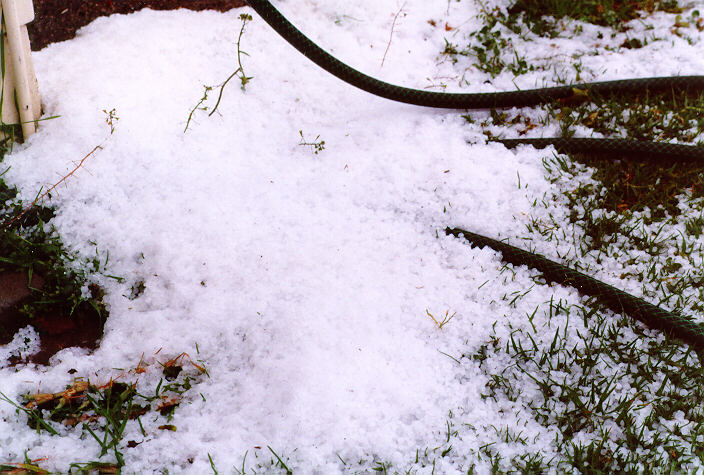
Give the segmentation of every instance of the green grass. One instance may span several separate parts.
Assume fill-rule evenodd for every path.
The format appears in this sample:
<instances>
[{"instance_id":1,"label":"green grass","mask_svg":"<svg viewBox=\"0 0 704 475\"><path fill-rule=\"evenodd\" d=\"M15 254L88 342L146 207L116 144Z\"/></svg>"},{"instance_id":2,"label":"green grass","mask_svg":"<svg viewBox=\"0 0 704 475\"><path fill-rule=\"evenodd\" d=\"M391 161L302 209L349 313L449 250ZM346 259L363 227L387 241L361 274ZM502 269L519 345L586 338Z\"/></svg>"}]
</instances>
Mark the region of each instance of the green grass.
<instances>
[{"instance_id":1,"label":"green grass","mask_svg":"<svg viewBox=\"0 0 704 475\"><path fill-rule=\"evenodd\" d=\"M694 240L702 234L702 200L704 196L704 163L627 156L603 156L575 154L568 156L546 156L544 163L549 181L556 183L566 177L575 177L587 169L592 182L581 181L563 192L562 198L570 209L569 222L581 228L588 239L573 244L580 249L606 251L609 246L625 238L635 248L655 255L672 246L677 246L696 256ZM493 140L496 127L518 137L550 124L558 124L563 138L573 136L578 126L581 134L599 133L607 137L625 137L641 140L685 143L704 147L704 123L700 111L704 109L704 94L683 91L653 94L644 91L638 95L603 98L594 96L592 101L572 106L551 103L538 113L539 118L524 110L513 112L493 111L481 124L488 138ZM554 222L534 222L528 231L540 233L546 238L552 238L557 227ZM685 231L678 243L665 238L672 233L665 231L680 222L684 223ZM658 224L664 225L656 235L644 233L644 229ZM690 284L699 286L697 277Z\"/></svg>"},{"instance_id":2,"label":"green grass","mask_svg":"<svg viewBox=\"0 0 704 475\"><path fill-rule=\"evenodd\" d=\"M103 270L105 264L97 257L81 266L72 266L77 257L67 251L51 225L47 224L54 216L53 208L41 205L37 205L26 211L26 204L17 200L17 190L6 185L0 174L0 272L18 272L27 274L30 278L34 275L40 275L45 281L41 289L31 287L31 296L21 310L30 319L50 313L60 313L69 318L79 305L89 305L95 310L98 318L105 318L106 314L102 299L101 290L96 286L90 286L91 296L86 298L82 293L82 288L86 283L89 274ZM0 166L2 166L1 156L5 155L5 150L0 150Z\"/></svg>"},{"instance_id":3,"label":"green grass","mask_svg":"<svg viewBox=\"0 0 704 475\"><path fill-rule=\"evenodd\" d=\"M682 11L675 0L578 0L517 0L508 10L509 15L522 15L521 20L527 25L530 30L539 35L554 35L557 29L556 21L567 17L587 23L614 28L619 30L623 29L628 21L639 18L642 12L651 13L658 10L673 13L678 13Z\"/></svg>"},{"instance_id":4,"label":"green grass","mask_svg":"<svg viewBox=\"0 0 704 475\"><path fill-rule=\"evenodd\" d=\"M157 430L179 430L172 422L175 410L189 393L194 384L209 374L201 362L193 362L185 352L160 365L161 376L155 388L147 395L137 391L137 377L151 369L140 362L137 368L126 372L130 382L112 381L100 386L78 379L58 393L25 394L21 401L15 401L0 392L0 398L15 407L17 414L25 414L27 425L38 432L45 432L57 438L68 431L81 432L82 436L94 440L97 446L97 460L72 463L68 472L86 473L100 468L118 470L125 465L124 453L142 443L134 440L124 441L124 434L129 423L136 423L142 438L148 437L140 418L147 416L154 421L161 419ZM187 359L190 364L187 369L183 367ZM4 467L14 467L8 464L0 467L1 474Z\"/></svg>"},{"instance_id":5,"label":"green grass","mask_svg":"<svg viewBox=\"0 0 704 475\"><path fill-rule=\"evenodd\" d=\"M489 381L481 395L517 412L519 420L535 422L557 432L554 444L560 456L551 460L532 450L528 442L507 427L495 428L497 437L480 448L478 455L497 472L579 471L585 473L638 472L686 472L704 464L704 400L702 355L675 339L650 330L626 316L614 315L590 299L577 306L551 300L537 307L525 323L510 319L498 320L488 343L461 356L478 364ZM530 216L520 239L562 248L564 261L591 274L605 262L622 267L621 278L638 283L645 298L685 315L701 315L704 310L704 244L704 164L645 159L631 156L546 155L543 161L546 177L555 187L555 194L534 199L535 216ZM481 128L490 140L497 136L522 137L556 125L562 137L596 134L652 141L676 142L704 146L704 92L694 91L643 92L631 96L589 97L589 101L573 104L552 103L542 108L467 114L467 121ZM528 42L531 34L554 37L566 34L557 21L566 17L611 28L616 32L628 31L627 21L640 17L639 11L682 12L675 2L547 1L519 0L506 12L484 10L485 33L471 33L468 47L446 47L444 55L473 57L481 70L494 77L508 70L516 75L527 72L509 65L503 46L508 46L519 59L518 47L506 35ZM518 455L508 456L497 446L506 442L525 447ZM504 302L520 297L520 289L502 296ZM573 80L580 81L581 64L576 63ZM485 32L496 31L499 24L506 34L490 36ZM567 77L553 77L556 83L570 82ZM643 47L644 41L621 47ZM582 28L574 28L569 34L578 35ZM534 318L545 313L548 319Z\"/></svg>"},{"instance_id":6,"label":"green grass","mask_svg":"<svg viewBox=\"0 0 704 475\"><path fill-rule=\"evenodd\" d=\"M29 283L33 274L38 274L46 279L46 283L41 291L32 289L33 297L22 309L30 318L54 309L64 312L68 315L85 299L81 297L82 276L77 275L66 268L65 263L70 257L64 250L60 240L52 235L52 229L45 229L45 223L53 217L53 209L41 206L36 206L22 215L24 209L22 203L16 200L17 192L14 188L8 187L3 178L8 169L4 167L0 169L0 272L21 272L27 274ZM0 123L0 132L3 138L0 142L0 168L5 154L13 147L15 137L21 136L19 125ZM0 64L3 79L5 76L5 51L3 43L0 47ZM0 97L0 105L9 98ZM97 307L99 302L93 302ZM3 334L2 337L12 336Z\"/></svg>"},{"instance_id":7,"label":"green grass","mask_svg":"<svg viewBox=\"0 0 704 475\"><path fill-rule=\"evenodd\" d=\"M698 353L669 338L655 338L653 333L624 316L615 318L589 302L582 306L567 306L562 303L548 302L552 316L545 325L554 332L547 338L525 326L514 329L506 341L494 335L491 342L466 357L478 361L490 380L481 397L497 400L506 398L518 407L528 408L528 415L545 427L559 429L556 444L564 459L550 462L544 459L539 465L540 470L554 469L567 471L575 468L587 472L686 470L692 461L703 462L700 441L704 429L703 392L700 382L704 374ZM497 371L486 367L485 361L501 354L509 356L512 364ZM506 462L518 470L527 459L536 465L540 455L527 453ZM668 424L677 414L688 421L686 425ZM568 318L581 322L580 329L570 328L564 322ZM575 442L576 433L588 434L589 443ZM502 456L487 448L484 452L489 456ZM603 368L618 369L605 374ZM623 381L629 383L624 391Z\"/></svg>"},{"instance_id":8,"label":"green grass","mask_svg":"<svg viewBox=\"0 0 704 475\"><path fill-rule=\"evenodd\" d=\"M503 25L516 33L520 33L520 27L511 18L506 16L500 9L489 11L483 8L480 16L485 24L478 30L470 33L471 42L463 48L446 40L442 54L456 62L460 56L474 58L473 67L488 74L493 78L506 71L516 76L535 70L536 66L527 62L523 55L519 55L512 43L507 37L497 34L497 26Z\"/></svg>"}]
</instances>

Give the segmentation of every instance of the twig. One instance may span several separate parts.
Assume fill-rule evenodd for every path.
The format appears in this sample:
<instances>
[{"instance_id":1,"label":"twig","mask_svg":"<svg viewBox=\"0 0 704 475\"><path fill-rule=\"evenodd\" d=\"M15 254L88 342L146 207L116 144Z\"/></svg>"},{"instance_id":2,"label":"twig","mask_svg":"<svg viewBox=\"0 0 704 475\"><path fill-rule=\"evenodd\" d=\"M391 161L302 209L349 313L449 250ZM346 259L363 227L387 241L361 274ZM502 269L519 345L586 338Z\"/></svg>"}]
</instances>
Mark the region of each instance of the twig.
<instances>
[{"instance_id":1,"label":"twig","mask_svg":"<svg viewBox=\"0 0 704 475\"><path fill-rule=\"evenodd\" d=\"M248 56L248 53L241 50L241 39L244 33L247 22L252 20L252 16L248 14L241 14L240 17L242 23L237 42L237 52L238 68L221 84L218 98L214 107L208 116L212 116L219 106L223 93L225 87L232 78L239 73L242 73L239 77L241 82L241 88L244 92L246 84L253 78L246 76L241 60L241 55L244 54Z\"/></svg>"},{"instance_id":2,"label":"twig","mask_svg":"<svg viewBox=\"0 0 704 475\"><path fill-rule=\"evenodd\" d=\"M215 105L211 112L208 115L209 117L213 115L216 111L220 103L223 93L225 87L231 79L241 71L241 68L239 68L231 74L220 86L219 94ZM244 83L242 87L244 88Z\"/></svg>"},{"instance_id":3,"label":"twig","mask_svg":"<svg viewBox=\"0 0 704 475\"><path fill-rule=\"evenodd\" d=\"M208 92L213 89L212 88L211 86L204 86L204 94L203 96L197 104L192 108L190 112L184 129L185 134L187 130L192 119L193 115L195 112L200 106L200 105L208 99Z\"/></svg>"},{"instance_id":4,"label":"twig","mask_svg":"<svg viewBox=\"0 0 704 475\"><path fill-rule=\"evenodd\" d=\"M246 52L241 50L241 39L245 31L245 27L248 21L252 21L252 16L248 14L240 14L239 18L243 20L237 41L237 55L238 67L224 82L217 86L204 86L204 92L203 96L197 104L191 109L183 132L186 133L195 112L199 109L206 111L208 107L206 106L200 107L208 98L208 94L214 87L219 87L219 94L215 105L212 110L208 115L208 117L212 116L217 110L221 101L225 87L233 77L238 76L241 83L241 88L244 92L246 84L253 78L249 76L246 76L241 59L242 54L249 56Z\"/></svg>"},{"instance_id":5,"label":"twig","mask_svg":"<svg viewBox=\"0 0 704 475\"><path fill-rule=\"evenodd\" d=\"M381 65L381 67L383 67L385 59L391 44L392 38L394 31L396 22L398 17L402 11L405 6L407 2L404 2L395 15L393 20L389 38L382 60Z\"/></svg>"},{"instance_id":6,"label":"twig","mask_svg":"<svg viewBox=\"0 0 704 475\"><path fill-rule=\"evenodd\" d=\"M40 201L48 195L61 184L74 174L84 163L91 156L98 150L102 149L103 144L101 144L96 146L86 155L83 158L73 170L63 177L46 191L35 199L29 206L22 210L23 211L8 222L3 224L3 228L8 228L24 216Z\"/></svg>"},{"instance_id":7,"label":"twig","mask_svg":"<svg viewBox=\"0 0 704 475\"><path fill-rule=\"evenodd\" d=\"M115 122L120 119L116 116L115 109L110 110L112 111L102 111L107 114L106 122L110 128L110 134L101 144L97 145L81 159L79 163L67 174L43 193L39 194L30 205L25 208L16 216L9 221L9 222L3 222L1 228L6 229L26 215L33 207L69 178L73 176L83 165L87 159L94 155L97 151L102 149L106 142L113 134L115 130Z\"/></svg>"}]
</instances>

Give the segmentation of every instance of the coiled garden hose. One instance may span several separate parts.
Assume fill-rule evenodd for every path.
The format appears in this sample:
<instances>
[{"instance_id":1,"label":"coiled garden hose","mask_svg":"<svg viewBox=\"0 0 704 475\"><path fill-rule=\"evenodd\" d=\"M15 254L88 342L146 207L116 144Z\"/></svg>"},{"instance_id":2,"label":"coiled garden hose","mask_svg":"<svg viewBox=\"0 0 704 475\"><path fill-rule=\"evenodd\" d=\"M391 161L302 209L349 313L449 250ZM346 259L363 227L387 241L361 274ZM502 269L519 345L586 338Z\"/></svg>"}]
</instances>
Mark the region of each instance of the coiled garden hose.
<instances>
[{"instance_id":1,"label":"coiled garden hose","mask_svg":"<svg viewBox=\"0 0 704 475\"><path fill-rule=\"evenodd\" d=\"M657 77L597 82L528 90L491 93L450 93L419 90L392 85L364 74L343 63L315 44L286 19L268 0L246 0L249 5L282 37L304 55L322 68L340 79L369 93L395 101L427 107L459 109L481 109L531 106L571 98L577 91L580 96L592 94L605 95L637 92L645 90L654 91L687 89L704 90L704 76ZM583 294L595 297L603 304L618 313L624 313L699 348L704 348L704 325L661 308L575 270L536 254L522 250L509 244L457 228L447 228L445 233L466 239L474 247L489 247L501 253L504 261L517 265L524 265L541 271L547 280L574 287ZM704 147L639 141L624 139L580 139L557 138L553 139L497 139L508 148L527 143L541 148L552 144L560 152L600 152L629 153L694 160L704 158Z\"/></svg>"}]
</instances>

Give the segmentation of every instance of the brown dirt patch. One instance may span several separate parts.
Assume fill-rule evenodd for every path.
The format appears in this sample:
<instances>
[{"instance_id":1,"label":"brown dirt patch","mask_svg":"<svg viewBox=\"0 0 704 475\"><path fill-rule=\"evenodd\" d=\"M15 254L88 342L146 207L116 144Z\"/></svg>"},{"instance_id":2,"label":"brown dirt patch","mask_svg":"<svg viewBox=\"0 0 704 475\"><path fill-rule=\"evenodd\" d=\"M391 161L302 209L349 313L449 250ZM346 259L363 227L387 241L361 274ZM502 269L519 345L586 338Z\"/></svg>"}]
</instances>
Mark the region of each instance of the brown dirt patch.
<instances>
[{"instance_id":1,"label":"brown dirt patch","mask_svg":"<svg viewBox=\"0 0 704 475\"><path fill-rule=\"evenodd\" d=\"M35 316L29 316L23 309L24 305L39 297L45 279L35 274L29 283L26 272L1 272L0 277L0 345L8 344L19 329L31 325L39 334L41 341L41 348L39 352L29 357L27 361L14 357L8 363L15 364L29 362L46 365L51 357L60 350L71 347L80 347L92 350L97 347L103 332L103 320L96 310L87 302L80 303L70 315L59 311L51 311Z\"/></svg>"},{"instance_id":2,"label":"brown dirt patch","mask_svg":"<svg viewBox=\"0 0 704 475\"><path fill-rule=\"evenodd\" d=\"M62 41L73 38L77 29L89 23L97 17L118 13L125 14L145 8L150 8L156 10L171 10L181 8L196 10L210 9L220 11L226 11L230 9L245 6L245 0L34 0L35 10L35 20L28 25L31 45L33 50L38 50L53 42Z\"/></svg>"}]
</instances>

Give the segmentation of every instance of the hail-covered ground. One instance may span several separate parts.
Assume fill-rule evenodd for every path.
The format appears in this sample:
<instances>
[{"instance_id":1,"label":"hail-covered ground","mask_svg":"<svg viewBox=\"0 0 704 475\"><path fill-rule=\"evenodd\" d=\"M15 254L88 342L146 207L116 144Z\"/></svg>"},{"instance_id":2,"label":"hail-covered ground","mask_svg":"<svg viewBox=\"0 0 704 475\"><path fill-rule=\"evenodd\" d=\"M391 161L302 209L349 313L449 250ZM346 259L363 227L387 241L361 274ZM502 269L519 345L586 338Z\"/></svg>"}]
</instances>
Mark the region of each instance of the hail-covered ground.
<instances>
[{"instance_id":1,"label":"hail-covered ground","mask_svg":"<svg viewBox=\"0 0 704 475\"><path fill-rule=\"evenodd\" d=\"M41 122L38 133L7 157L5 180L18 187L26 203L73 170L90 151L100 146L50 198L57 214L51 223L71 251L79 254L76 264L98 257L101 269L91 277L104 289L109 315L100 347L92 353L71 348L55 355L50 365L1 368L0 390L15 402L24 393L60 391L79 377L101 386L112 379L136 383L140 393L153 393L162 375L160 364L184 353L184 370L193 376L170 420L153 412L127 423L120 447L129 473L199 473L288 467L307 474L380 469L444 473L491 470L487 444L506 461L523 452L561 459L559 430L530 416L527 402L538 393L529 378L512 401L498 393L487 398L491 370L511 362L470 357L494 341L504 345L517 329L530 326L539 338L553 339L557 307L581 306L583 299L574 289L538 284L534 270L506 267L496 252L471 248L443 231L449 225L524 244L554 259L574 257L574 240L542 242L525 229L540 219L578 234L559 195L573 180L548 180L543 160L553 152L522 147L513 152L487 140L480 127L461 118L466 111L439 110L394 103L354 89L315 66L286 43L249 8L227 12L149 11L101 18L81 30L74 40L51 45L34 55L45 115L60 117ZM441 54L448 42L462 44L482 26L479 2L438 0L275 2L284 14L314 41L351 66L393 84L438 91L489 92L537 87L576 77L573 57L579 57L580 80L695 74L704 68L697 28L672 36L675 15L659 13L633 23L629 34L573 22L564 27L572 34L533 41L521 52L531 64L549 65L516 77L508 70L494 78L472 66L470 57L454 61ZM35 460L50 470L65 471L75 462L114 461L84 429L55 424L58 437L28 428L25 414L0 403L0 462ZM642 283L624 273L625 257L585 256L591 275L639 295L648 295ZM227 85L214 115L218 87L193 111L207 86L218 86L237 69L237 40L244 12L253 16L241 38L242 64L250 80L243 91L237 76ZM653 38L643 49L618 48L634 31ZM573 318L563 336L578 342L586 322ZM3 356L37 337L28 329ZM587 443L590 433L574 433L574 441ZM470 112L475 119L488 118L488 112ZM507 1L484 6L506 8ZM596 368L616 375L618 368ZM590 181L586 168L578 179Z\"/></svg>"}]
</instances>

